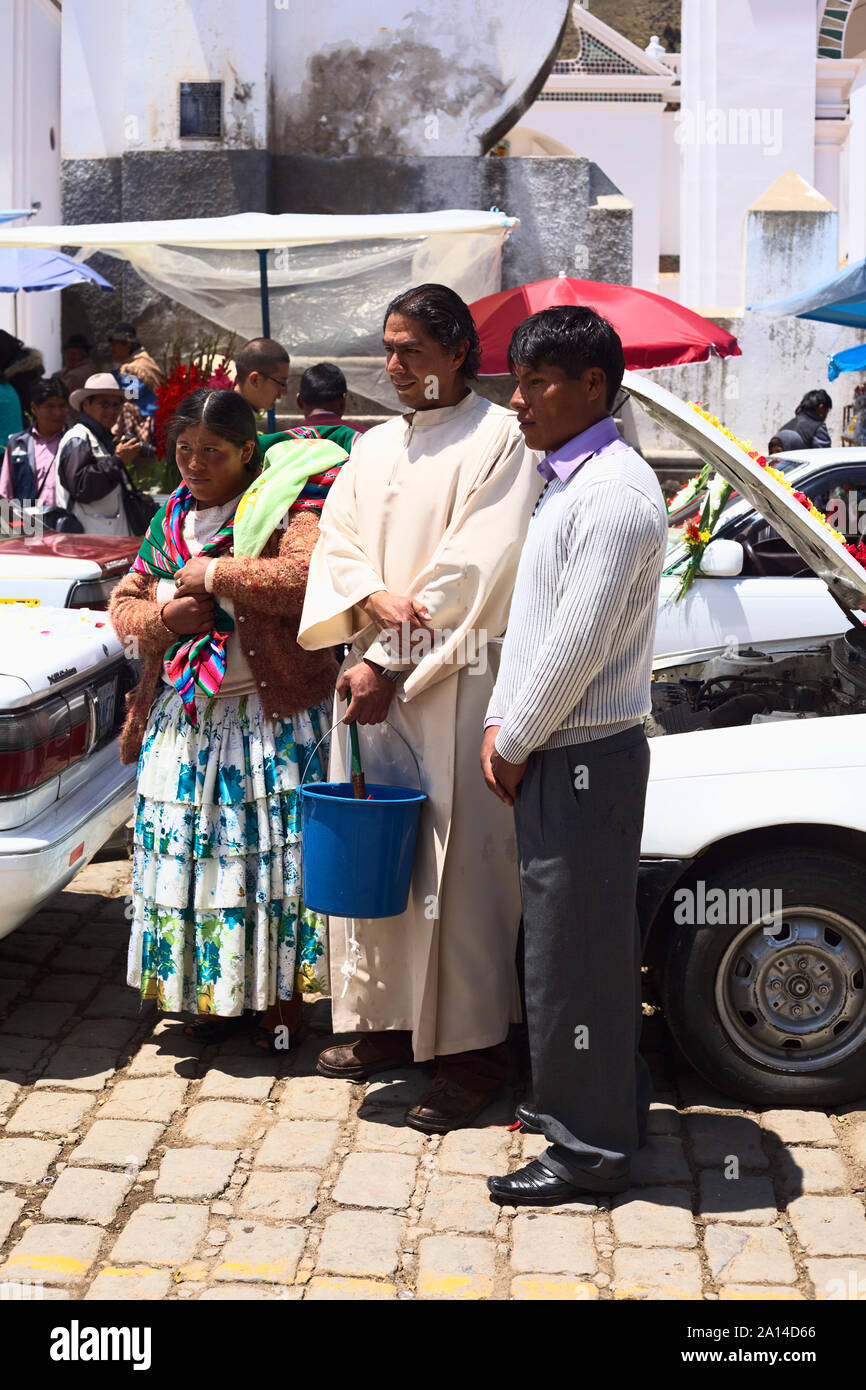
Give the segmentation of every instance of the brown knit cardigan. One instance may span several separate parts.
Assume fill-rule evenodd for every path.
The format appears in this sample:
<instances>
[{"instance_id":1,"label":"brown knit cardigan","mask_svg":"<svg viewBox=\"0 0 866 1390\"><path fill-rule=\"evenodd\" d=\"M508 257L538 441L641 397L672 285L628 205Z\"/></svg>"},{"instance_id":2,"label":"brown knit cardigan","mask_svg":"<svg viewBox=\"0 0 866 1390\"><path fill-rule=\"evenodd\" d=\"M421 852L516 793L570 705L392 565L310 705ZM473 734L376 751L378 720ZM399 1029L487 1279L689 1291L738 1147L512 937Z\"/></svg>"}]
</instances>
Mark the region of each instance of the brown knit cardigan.
<instances>
[{"instance_id":1,"label":"brown knit cardigan","mask_svg":"<svg viewBox=\"0 0 866 1390\"><path fill-rule=\"evenodd\" d=\"M317 538L318 518L311 510L291 513L286 530L275 530L256 559L226 557L219 559L213 570L213 595L230 598L235 604L236 632L255 679L265 712L276 719L315 706L333 691L338 668L331 649L307 652L297 645L298 626L304 599L309 562ZM120 639L136 638L144 665L141 681L126 697L127 715L120 737L120 756L123 763L135 762L140 751L149 711L162 676L164 653L176 638L161 624L160 605L155 599L157 578L131 572L115 588L108 608L111 622Z\"/></svg>"}]
</instances>

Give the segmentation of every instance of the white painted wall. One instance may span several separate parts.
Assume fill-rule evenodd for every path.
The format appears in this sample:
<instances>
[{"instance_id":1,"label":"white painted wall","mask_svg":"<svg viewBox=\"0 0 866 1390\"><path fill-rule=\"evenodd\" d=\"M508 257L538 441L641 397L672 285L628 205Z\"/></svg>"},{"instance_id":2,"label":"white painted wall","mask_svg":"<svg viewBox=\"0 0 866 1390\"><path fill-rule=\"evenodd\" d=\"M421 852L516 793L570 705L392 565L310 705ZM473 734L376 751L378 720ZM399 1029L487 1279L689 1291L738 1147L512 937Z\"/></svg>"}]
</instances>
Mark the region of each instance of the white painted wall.
<instances>
[{"instance_id":1,"label":"white painted wall","mask_svg":"<svg viewBox=\"0 0 866 1390\"><path fill-rule=\"evenodd\" d=\"M789 167L814 184L814 148L816 24L816 0L682 0L683 55L681 129L683 156L681 260L682 300L694 307L740 306L743 297L742 256L745 211L753 200ZM731 131L732 113L757 109L761 115L758 128L737 126Z\"/></svg>"},{"instance_id":2,"label":"white painted wall","mask_svg":"<svg viewBox=\"0 0 866 1390\"><path fill-rule=\"evenodd\" d=\"M213 148L213 142L178 138L179 84L184 81L221 81L223 85L223 135L219 148L263 149L267 144L268 76L268 0L246 0L240 5L221 0L148 0L146 24L141 25L139 0L125 0L124 118L128 123L125 147L157 151L178 149Z\"/></svg>"},{"instance_id":3,"label":"white painted wall","mask_svg":"<svg viewBox=\"0 0 866 1390\"><path fill-rule=\"evenodd\" d=\"M847 248L849 261L853 262L866 257L866 65L852 84L850 92L850 130L846 147L847 201Z\"/></svg>"},{"instance_id":4,"label":"white painted wall","mask_svg":"<svg viewBox=\"0 0 866 1390\"><path fill-rule=\"evenodd\" d=\"M125 0L106 5L103 0L66 0L63 10L61 58L62 66L62 93L63 157L69 159L120 156L123 152L123 86L124 64L123 35L126 10Z\"/></svg>"},{"instance_id":5,"label":"white painted wall","mask_svg":"<svg viewBox=\"0 0 866 1390\"><path fill-rule=\"evenodd\" d=\"M667 255L679 254L681 245L681 207L682 149L676 138L676 112L662 113L660 134L661 180L659 197L660 209L659 248L660 254Z\"/></svg>"},{"instance_id":6,"label":"white painted wall","mask_svg":"<svg viewBox=\"0 0 866 1390\"><path fill-rule=\"evenodd\" d=\"M33 202L41 202L42 208L28 223L52 224L60 221L60 13L50 0L2 0L0 7L0 87L6 96L6 136L0 143L0 208L29 208ZM43 352L48 372L60 366L60 294L52 292L0 296L0 327L14 331L16 297L18 306L17 335ZM50 148L52 128L54 133L54 149Z\"/></svg>"},{"instance_id":7,"label":"white painted wall","mask_svg":"<svg viewBox=\"0 0 866 1390\"><path fill-rule=\"evenodd\" d=\"M15 33L16 5L8 4L0 7L0 89L7 95L6 102L7 126L4 139L0 143L0 206L12 209L15 177L14 157L17 133L15 123L16 105L14 99L16 92Z\"/></svg>"},{"instance_id":8,"label":"white painted wall","mask_svg":"<svg viewBox=\"0 0 866 1390\"><path fill-rule=\"evenodd\" d=\"M119 156L127 150L211 149L214 142L179 139L179 84L183 81L223 81L223 138L219 148L264 148L267 140L268 0L246 0L242 5L220 0L148 0L146 14L137 0L116 0L107 7L102 0L65 0L63 15L63 74L64 158L73 159Z\"/></svg>"},{"instance_id":9,"label":"white painted wall","mask_svg":"<svg viewBox=\"0 0 866 1390\"><path fill-rule=\"evenodd\" d=\"M814 186L840 213L840 227L843 200L847 198L847 188L843 189L842 160L842 148L833 138L821 139L824 134L823 129L816 132L816 140L814 160ZM835 121L826 123L835 126Z\"/></svg>"},{"instance_id":10,"label":"white painted wall","mask_svg":"<svg viewBox=\"0 0 866 1390\"><path fill-rule=\"evenodd\" d=\"M412 0L333 0L330 5L303 4L295 0L274 0L270 21L273 70L272 149L291 154L294 139L309 153L452 155L484 153L477 138L521 98L552 51L567 13L570 0L478 0L437 0L437 4L419 6Z\"/></svg>"},{"instance_id":11,"label":"white painted wall","mask_svg":"<svg viewBox=\"0 0 866 1390\"><path fill-rule=\"evenodd\" d=\"M296 152L283 136L312 102L313 134L335 131L346 146L322 153L351 153L365 135L378 138L377 153L478 154L478 133L522 95L553 47L567 8L567 0L512 0L504 13L496 0L475 0L469 17L464 0L441 0L435 9L420 11L408 0L331 0L330 5L306 5L290 0L133 0L64 0L64 119L66 159L121 155L127 148L154 151L196 148L196 142L178 139L178 85L182 80L224 82L224 146Z\"/></svg>"}]
</instances>

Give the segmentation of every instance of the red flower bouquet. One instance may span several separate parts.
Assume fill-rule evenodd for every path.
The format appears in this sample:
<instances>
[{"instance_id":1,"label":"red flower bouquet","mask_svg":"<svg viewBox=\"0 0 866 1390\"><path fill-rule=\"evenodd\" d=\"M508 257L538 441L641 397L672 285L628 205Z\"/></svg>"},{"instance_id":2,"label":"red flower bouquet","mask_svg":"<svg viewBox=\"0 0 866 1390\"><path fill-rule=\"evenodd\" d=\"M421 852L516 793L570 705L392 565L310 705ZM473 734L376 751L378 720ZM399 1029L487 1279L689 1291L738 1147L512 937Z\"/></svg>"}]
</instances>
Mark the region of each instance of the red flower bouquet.
<instances>
[{"instance_id":1,"label":"red flower bouquet","mask_svg":"<svg viewBox=\"0 0 866 1390\"><path fill-rule=\"evenodd\" d=\"M216 338L203 340L190 350L184 348L180 340L176 340L167 351L163 363L163 379L158 391L154 423L157 454L161 460L166 461L166 432L178 405L185 396L202 387L231 390L235 384L224 363L233 359L236 339L232 334L226 343L220 344ZM170 487L176 486L176 474L174 481L168 480ZM165 464L174 473L173 466Z\"/></svg>"}]
</instances>

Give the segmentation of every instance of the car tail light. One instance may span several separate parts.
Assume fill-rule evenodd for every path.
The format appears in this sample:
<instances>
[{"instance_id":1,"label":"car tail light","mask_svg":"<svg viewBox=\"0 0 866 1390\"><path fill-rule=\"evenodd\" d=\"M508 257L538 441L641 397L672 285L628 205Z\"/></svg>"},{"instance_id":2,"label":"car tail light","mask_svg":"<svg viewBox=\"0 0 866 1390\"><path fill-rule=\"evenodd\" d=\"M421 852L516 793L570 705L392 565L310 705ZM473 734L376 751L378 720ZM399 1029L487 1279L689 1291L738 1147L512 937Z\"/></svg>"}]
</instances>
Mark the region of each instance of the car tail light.
<instances>
[{"instance_id":1,"label":"car tail light","mask_svg":"<svg viewBox=\"0 0 866 1390\"><path fill-rule=\"evenodd\" d=\"M83 690L64 697L56 695L33 709L0 714L0 798L13 797L34 789L58 775L87 754L93 740L95 728L92 698Z\"/></svg>"},{"instance_id":2,"label":"car tail light","mask_svg":"<svg viewBox=\"0 0 866 1390\"><path fill-rule=\"evenodd\" d=\"M74 585L68 599L67 606L74 609L85 608L93 610L106 610L114 588L119 581L120 575L114 577L80 581Z\"/></svg>"}]
</instances>

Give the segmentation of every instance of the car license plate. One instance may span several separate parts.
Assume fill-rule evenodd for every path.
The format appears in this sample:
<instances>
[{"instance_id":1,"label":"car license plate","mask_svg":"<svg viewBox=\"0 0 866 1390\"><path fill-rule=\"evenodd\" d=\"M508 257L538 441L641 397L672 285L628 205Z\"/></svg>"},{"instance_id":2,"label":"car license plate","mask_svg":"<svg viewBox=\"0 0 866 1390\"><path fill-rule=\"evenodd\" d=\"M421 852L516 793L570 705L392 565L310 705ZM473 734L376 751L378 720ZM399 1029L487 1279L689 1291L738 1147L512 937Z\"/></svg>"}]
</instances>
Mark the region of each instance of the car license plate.
<instances>
[{"instance_id":1,"label":"car license plate","mask_svg":"<svg viewBox=\"0 0 866 1390\"><path fill-rule=\"evenodd\" d=\"M0 603L7 604L23 604L29 606L41 606L41 600L38 598L0 598Z\"/></svg>"},{"instance_id":2,"label":"car license plate","mask_svg":"<svg viewBox=\"0 0 866 1390\"><path fill-rule=\"evenodd\" d=\"M97 739L101 738L113 725L114 719L116 688L116 677L96 687L94 694L97 704Z\"/></svg>"}]
</instances>

